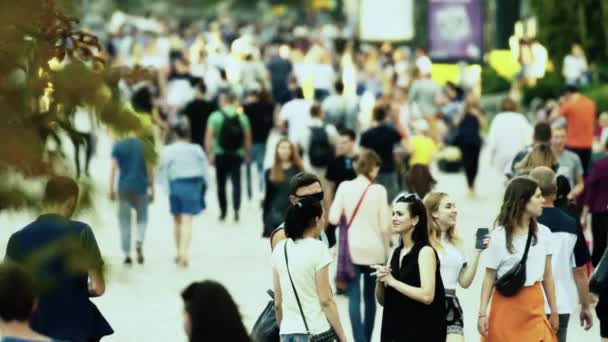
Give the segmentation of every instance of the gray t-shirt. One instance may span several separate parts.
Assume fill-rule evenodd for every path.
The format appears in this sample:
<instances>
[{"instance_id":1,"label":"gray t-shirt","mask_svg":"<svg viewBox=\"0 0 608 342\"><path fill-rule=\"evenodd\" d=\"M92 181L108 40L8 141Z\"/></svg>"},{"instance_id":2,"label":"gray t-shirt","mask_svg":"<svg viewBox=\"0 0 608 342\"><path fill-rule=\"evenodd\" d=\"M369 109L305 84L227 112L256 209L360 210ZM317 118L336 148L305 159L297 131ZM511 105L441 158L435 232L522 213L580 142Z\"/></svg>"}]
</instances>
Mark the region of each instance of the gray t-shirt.
<instances>
[{"instance_id":1,"label":"gray t-shirt","mask_svg":"<svg viewBox=\"0 0 608 342\"><path fill-rule=\"evenodd\" d=\"M581 161L578 155L570 151L565 150L561 156L558 161L559 165L557 172L558 175L562 175L567 178L572 188L576 185L577 178L583 176L583 169Z\"/></svg>"},{"instance_id":2,"label":"gray t-shirt","mask_svg":"<svg viewBox=\"0 0 608 342\"><path fill-rule=\"evenodd\" d=\"M425 116L431 116L436 114L439 110L439 109L436 103L436 96L441 92L441 87L434 81L430 79L421 79L417 80L413 83L409 93L409 98L411 102L416 103L421 112Z\"/></svg>"}]
</instances>

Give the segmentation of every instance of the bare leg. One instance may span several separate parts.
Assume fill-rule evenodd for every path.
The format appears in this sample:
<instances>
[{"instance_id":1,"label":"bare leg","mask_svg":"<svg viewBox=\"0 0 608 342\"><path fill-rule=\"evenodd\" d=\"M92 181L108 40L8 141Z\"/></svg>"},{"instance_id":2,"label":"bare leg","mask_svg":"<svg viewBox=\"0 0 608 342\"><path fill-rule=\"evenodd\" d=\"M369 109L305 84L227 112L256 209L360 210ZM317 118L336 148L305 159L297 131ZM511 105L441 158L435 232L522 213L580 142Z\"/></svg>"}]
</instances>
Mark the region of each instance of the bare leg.
<instances>
[{"instance_id":1,"label":"bare leg","mask_svg":"<svg viewBox=\"0 0 608 342\"><path fill-rule=\"evenodd\" d=\"M181 234L179 254L181 255L182 260L182 266L188 266L190 243L191 243L192 229L192 223L193 217L190 215L182 215L181 230Z\"/></svg>"},{"instance_id":2,"label":"bare leg","mask_svg":"<svg viewBox=\"0 0 608 342\"><path fill-rule=\"evenodd\" d=\"M176 263L180 263L182 259L182 255L180 253L181 235L182 219L182 215L178 215L174 216L174 234L176 246L177 255L175 261Z\"/></svg>"}]
</instances>

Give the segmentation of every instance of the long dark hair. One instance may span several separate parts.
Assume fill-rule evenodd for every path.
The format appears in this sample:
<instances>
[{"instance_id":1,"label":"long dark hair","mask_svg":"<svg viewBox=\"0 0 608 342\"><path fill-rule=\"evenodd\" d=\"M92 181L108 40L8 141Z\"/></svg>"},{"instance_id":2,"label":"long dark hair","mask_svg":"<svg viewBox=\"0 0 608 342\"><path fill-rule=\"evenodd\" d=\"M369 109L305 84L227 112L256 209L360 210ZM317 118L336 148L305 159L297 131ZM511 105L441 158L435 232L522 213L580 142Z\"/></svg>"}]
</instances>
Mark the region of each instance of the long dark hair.
<instances>
[{"instance_id":1,"label":"long dark hair","mask_svg":"<svg viewBox=\"0 0 608 342\"><path fill-rule=\"evenodd\" d=\"M426 207L420 198L415 194L400 194L394 199L393 204L400 203L406 203L411 218L412 217L418 217L418 221L414 228L412 235L412 239L414 243L421 243L425 245L430 245L428 228ZM403 241L400 242L403 246Z\"/></svg>"},{"instance_id":2,"label":"long dark hair","mask_svg":"<svg viewBox=\"0 0 608 342\"><path fill-rule=\"evenodd\" d=\"M316 218L320 218L323 214L323 208L321 203L319 200L311 198L301 198L295 203L289 206L285 218L285 232L288 237L294 240L301 239L306 231L311 227L312 227Z\"/></svg>"},{"instance_id":3,"label":"long dark hair","mask_svg":"<svg viewBox=\"0 0 608 342\"><path fill-rule=\"evenodd\" d=\"M245 342L252 342L241 320L241 317L236 304L231 296L223 286L215 281L207 280L208 281L196 282L191 284L183 291L181 295L185 305L185 309L190 318L191 326L191 333L188 342L226 341Z\"/></svg>"},{"instance_id":4,"label":"long dark hair","mask_svg":"<svg viewBox=\"0 0 608 342\"><path fill-rule=\"evenodd\" d=\"M285 181L285 171L282 167L282 162L279 155L279 147L284 143L288 143L290 147L290 161L291 165L301 171L305 170L304 169L303 163L296 145L291 142L286 138L281 138L277 144L275 148L274 161L272 166L269 172L269 179L274 183L280 183Z\"/></svg>"},{"instance_id":5,"label":"long dark hair","mask_svg":"<svg viewBox=\"0 0 608 342\"><path fill-rule=\"evenodd\" d=\"M520 224L526 209L527 204L534 195L538 187L538 183L531 178L526 176L523 176L515 178L508 184L499 214L495 221L495 225L504 227L506 234L506 246L509 253L513 253L513 232L516 226ZM537 224L535 218L531 218L529 228L533 235L533 244L536 244L537 238Z\"/></svg>"},{"instance_id":6,"label":"long dark hair","mask_svg":"<svg viewBox=\"0 0 608 342\"><path fill-rule=\"evenodd\" d=\"M416 193L420 198L424 198L433 188L437 183L431 174L430 169L427 165L419 164L414 164L408 172L406 180L408 184L410 190Z\"/></svg>"}]
</instances>

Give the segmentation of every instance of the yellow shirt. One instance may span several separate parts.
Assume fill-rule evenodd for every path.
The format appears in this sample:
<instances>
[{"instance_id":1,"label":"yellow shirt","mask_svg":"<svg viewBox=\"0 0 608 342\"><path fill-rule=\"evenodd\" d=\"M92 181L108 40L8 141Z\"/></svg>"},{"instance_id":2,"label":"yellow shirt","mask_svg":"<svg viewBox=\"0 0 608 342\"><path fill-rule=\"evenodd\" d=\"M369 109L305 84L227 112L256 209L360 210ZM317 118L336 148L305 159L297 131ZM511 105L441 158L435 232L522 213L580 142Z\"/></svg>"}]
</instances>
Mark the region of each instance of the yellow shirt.
<instances>
[{"instance_id":1,"label":"yellow shirt","mask_svg":"<svg viewBox=\"0 0 608 342\"><path fill-rule=\"evenodd\" d=\"M432 138L422 135L413 135L409 141L411 152L410 163L409 161L410 166L417 164L430 165L433 159L433 156L438 149L437 145Z\"/></svg>"}]
</instances>

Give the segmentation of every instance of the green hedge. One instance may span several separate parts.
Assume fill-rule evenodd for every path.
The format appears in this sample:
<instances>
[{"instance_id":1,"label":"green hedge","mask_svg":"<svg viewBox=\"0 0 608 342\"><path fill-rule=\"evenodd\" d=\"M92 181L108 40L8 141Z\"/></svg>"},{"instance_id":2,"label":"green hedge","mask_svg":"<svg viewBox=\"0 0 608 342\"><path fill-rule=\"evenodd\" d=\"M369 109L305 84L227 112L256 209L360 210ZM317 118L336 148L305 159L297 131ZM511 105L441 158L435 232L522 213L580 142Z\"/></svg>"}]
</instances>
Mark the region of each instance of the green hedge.
<instances>
[{"instance_id":1,"label":"green hedge","mask_svg":"<svg viewBox=\"0 0 608 342\"><path fill-rule=\"evenodd\" d=\"M481 74L482 89L484 94L493 94L506 92L511 89L511 85L509 81L505 78L497 73L493 67L487 65L483 67Z\"/></svg>"}]
</instances>

